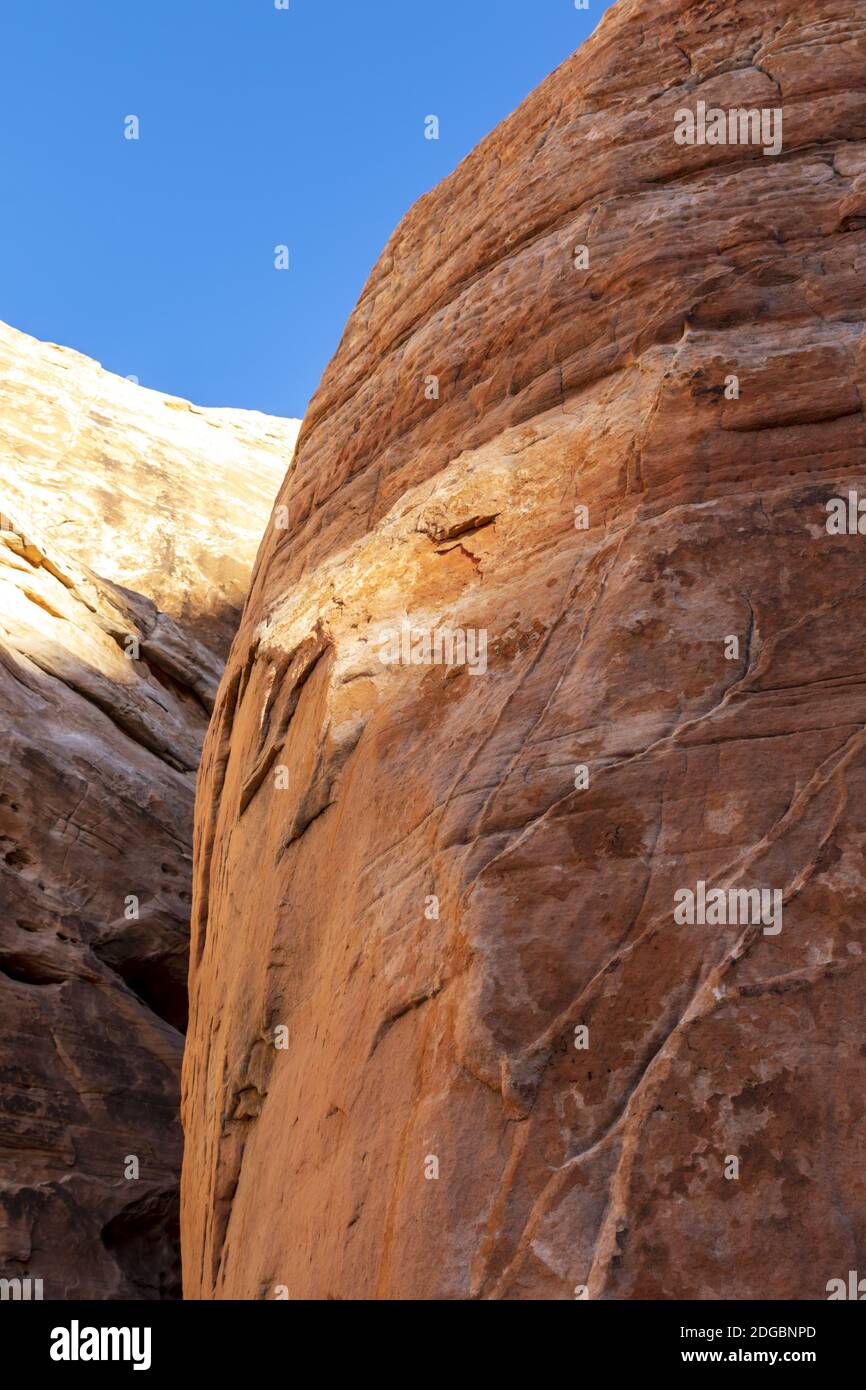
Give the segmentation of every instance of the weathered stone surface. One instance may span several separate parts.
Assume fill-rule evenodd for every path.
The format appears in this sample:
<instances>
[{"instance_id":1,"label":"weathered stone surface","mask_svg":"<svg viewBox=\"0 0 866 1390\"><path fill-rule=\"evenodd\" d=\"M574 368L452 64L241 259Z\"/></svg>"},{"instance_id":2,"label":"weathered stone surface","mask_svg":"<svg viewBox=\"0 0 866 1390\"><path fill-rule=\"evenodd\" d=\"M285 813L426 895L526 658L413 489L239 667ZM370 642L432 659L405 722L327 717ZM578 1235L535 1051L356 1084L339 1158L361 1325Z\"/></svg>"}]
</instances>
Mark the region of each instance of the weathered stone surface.
<instances>
[{"instance_id":1,"label":"weathered stone surface","mask_svg":"<svg viewBox=\"0 0 866 1390\"><path fill-rule=\"evenodd\" d=\"M290 440L289 423L205 413L205 424L190 425L188 413L168 412L161 397L109 376L88 360L3 329L0 333L0 811L0 1277L42 1279L44 1298L153 1298L179 1295L177 1190L180 1164L178 1088L186 999L194 779L238 588L253 559L252 530L264 525L281 473L275 439ZM89 555L126 587L99 575L81 559ZM212 507L218 534L207 533ZM177 618L155 606L154 593Z\"/></svg>"},{"instance_id":2,"label":"weathered stone surface","mask_svg":"<svg viewBox=\"0 0 866 1390\"><path fill-rule=\"evenodd\" d=\"M596 35L403 221L375 269L312 406L280 496L290 528L269 530L205 745L197 820L182 1212L186 1295L196 1297L382 1298L606 1298L821 1298L866 1247L863 824L866 811L863 536L827 535L825 501L866 487L863 312L866 277L866 13L858 0L621 0ZM783 108L784 150L676 144L676 111L709 106ZM487 670L381 663L381 636L402 625L487 631ZM674 895L698 884L782 892L783 924L678 925Z\"/></svg>"},{"instance_id":3,"label":"weathered stone surface","mask_svg":"<svg viewBox=\"0 0 866 1390\"><path fill-rule=\"evenodd\" d=\"M242 410L198 408L187 401L146 389L103 370L98 363L68 348L43 343L0 324L0 453L5 501L51 544L58 540L64 551L113 581L145 595L186 632L225 657L246 595L250 568L274 494L274 479L282 478L296 441L299 422Z\"/></svg>"}]
</instances>

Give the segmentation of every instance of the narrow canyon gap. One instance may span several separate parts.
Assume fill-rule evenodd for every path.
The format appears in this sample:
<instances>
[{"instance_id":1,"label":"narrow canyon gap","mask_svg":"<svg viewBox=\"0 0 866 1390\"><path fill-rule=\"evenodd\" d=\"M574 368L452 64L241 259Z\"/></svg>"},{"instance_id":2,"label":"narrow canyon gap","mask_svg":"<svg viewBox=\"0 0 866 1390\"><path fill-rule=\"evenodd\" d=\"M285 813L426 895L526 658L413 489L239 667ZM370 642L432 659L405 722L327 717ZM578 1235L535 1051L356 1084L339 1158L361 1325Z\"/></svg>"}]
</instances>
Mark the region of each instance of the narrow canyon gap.
<instances>
[{"instance_id":1,"label":"narrow canyon gap","mask_svg":"<svg viewBox=\"0 0 866 1390\"><path fill-rule=\"evenodd\" d=\"M866 492L863 313L866 278L866 13L860 0L620 0L587 43L400 223L372 274L312 404L276 505L207 735L198 785L181 1221L188 1298L824 1298L828 1279L845 1276L866 1245L864 991L866 748L864 536L828 533L828 501ZM677 141L680 110L782 111L783 147ZM674 920L677 893L780 892L781 931L759 920ZM400 646L446 630L487 642L485 663L406 663Z\"/></svg>"}]
</instances>

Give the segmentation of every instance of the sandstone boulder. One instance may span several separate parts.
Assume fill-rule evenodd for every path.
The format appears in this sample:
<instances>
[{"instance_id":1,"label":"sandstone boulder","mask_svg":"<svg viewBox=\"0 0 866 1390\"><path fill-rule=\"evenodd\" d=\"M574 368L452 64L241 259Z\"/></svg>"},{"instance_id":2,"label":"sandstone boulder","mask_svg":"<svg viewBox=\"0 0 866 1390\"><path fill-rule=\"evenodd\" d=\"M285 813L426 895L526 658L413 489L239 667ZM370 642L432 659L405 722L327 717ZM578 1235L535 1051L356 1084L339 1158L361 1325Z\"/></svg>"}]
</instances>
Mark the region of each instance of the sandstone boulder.
<instances>
[{"instance_id":1,"label":"sandstone boulder","mask_svg":"<svg viewBox=\"0 0 866 1390\"><path fill-rule=\"evenodd\" d=\"M648 1299L816 1298L857 1263L866 1242L863 844L866 791L864 536L827 533L827 500L866 494L864 287L866 283L866 12L859 0L620 0L585 45L403 220L374 271L310 409L263 551L205 744L197 816L182 1219L186 1295L197 1298ZM782 111L784 146L678 143L678 111ZM692 923L674 917L691 892Z\"/></svg>"}]
</instances>

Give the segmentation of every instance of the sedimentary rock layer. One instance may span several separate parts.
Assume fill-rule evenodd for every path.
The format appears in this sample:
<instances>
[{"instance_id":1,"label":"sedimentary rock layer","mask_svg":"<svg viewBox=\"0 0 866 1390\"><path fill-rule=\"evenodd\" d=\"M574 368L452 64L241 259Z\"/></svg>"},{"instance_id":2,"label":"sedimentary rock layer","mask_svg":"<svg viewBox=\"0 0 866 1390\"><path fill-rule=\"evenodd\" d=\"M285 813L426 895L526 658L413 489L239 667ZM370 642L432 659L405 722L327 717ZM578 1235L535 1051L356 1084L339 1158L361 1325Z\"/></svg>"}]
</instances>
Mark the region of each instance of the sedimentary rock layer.
<instances>
[{"instance_id":1,"label":"sedimentary rock layer","mask_svg":"<svg viewBox=\"0 0 866 1390\"><path fill-rule=\"evenodd\" d=\"M297 437L299 422L241 410L200 408L182 399L140 388L135 382L106 372L98 363L66 347L41 342L0 324L0 457L3 461L3 501L29 527L111 581L143 594L193 638L225 657L246 595L250 568L274 494L274 480L283 476Z\"/></svg>"},{"instance_id":2,"label":"sedimentary rock layer","mask_svg":"<svg viewBox=\"0 0 866 1390\"><path fill-rule=\"evenodd\" d=\"M290 450L291 423L205 412L192 422L189 407L112 377L91 361L2 328L0 332L0 1047L0 1277L42 1280L44 1298L153 1298L179 1295L178 1188L180 1157L178 1082L185 1019L194 779L242 578L253 565L252 529L263 525Z\"/></svg>"},{"instance_id":3,"label":"sedimentary rock layer","mask_svg":"<svg viewBox=\"0 0 866 1390\"><path fill-rule=\"evenodd\" d=\"M857 1263L866 1242L863 827L866 784L864 537L827 532L827 500L866 490L863 311L866 264L866 14L858 0L621 0L590 40L401 223L376 267L313 402L264 547L205 745L197 817L182 1220L186 1293L193 1297L529 1299L816 1298ZM784 146L678 143L679 111L781 111ZM781 920L753 918L746 894L690 923L674 916L687 895L721 888L781 894ZM474 640L475 665L449 663L443 627Z\"/></svg>"}]
</instances>

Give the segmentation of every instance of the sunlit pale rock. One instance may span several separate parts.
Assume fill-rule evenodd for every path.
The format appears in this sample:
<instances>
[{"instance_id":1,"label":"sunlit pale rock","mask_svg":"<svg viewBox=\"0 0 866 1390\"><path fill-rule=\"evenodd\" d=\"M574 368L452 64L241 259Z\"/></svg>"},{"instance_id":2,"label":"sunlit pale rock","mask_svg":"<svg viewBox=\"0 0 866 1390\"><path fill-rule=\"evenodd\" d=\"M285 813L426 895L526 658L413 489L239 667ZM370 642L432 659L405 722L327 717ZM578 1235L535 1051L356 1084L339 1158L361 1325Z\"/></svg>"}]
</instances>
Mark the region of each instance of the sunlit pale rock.
<instances>
[{"instance_id":1,"label":"sunlit pale rock","mask_svg":"<svg viewBox=\"0 0 866 1390\"><path fill-rule=\"evenodd\" d=\"M274 481L282 476L298 435L299 422L241 410L200 408L104 371L99 364L67 348L41 342L0 324L0 457L3 461L3 500L50 543L54 541L98 573L145 595L196 639L225 656L246 594L250 565L261 536L262 519L273 503Z\"/></svg>"}]
</instances>

